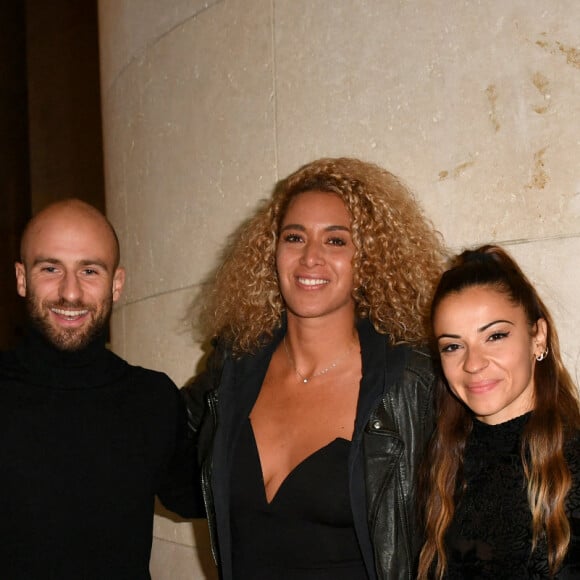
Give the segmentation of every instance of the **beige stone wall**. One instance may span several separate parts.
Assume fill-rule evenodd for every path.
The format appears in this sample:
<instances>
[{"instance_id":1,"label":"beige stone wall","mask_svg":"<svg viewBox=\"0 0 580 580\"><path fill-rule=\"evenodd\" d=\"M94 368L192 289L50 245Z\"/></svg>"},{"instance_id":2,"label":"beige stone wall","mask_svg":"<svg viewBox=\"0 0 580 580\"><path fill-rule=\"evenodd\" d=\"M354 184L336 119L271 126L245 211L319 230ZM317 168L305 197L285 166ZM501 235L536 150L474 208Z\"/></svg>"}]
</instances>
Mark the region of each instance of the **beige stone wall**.
<instances>
[{"instance_id":1,"label":"beige stone wall","mask_svg":"<svg viewBox=\"0 0 580 580\"><path fill-rule=\"evenodd\" d=\"M113 347L132 362L164 370L180 385L194 374L200 352L184 321L189 301L199 283L213 266L228 235L270 191L275 181L315 157L347 155L374 161L397 173L409 184L453 249L493 240L508 247L537 284L556 317L567 361L574 375L578 375L580 312L578 257L580 253L580 45L578 0L488 0L484 2L437 0L99 0L107 208L120 233L129 278L125 297L113 315ZM207 556L202 522L175 524L161 516L156 517L152 569L154 580L213 577L210 569L189 546L196 542Z\"/></svg>"}]
</instances>

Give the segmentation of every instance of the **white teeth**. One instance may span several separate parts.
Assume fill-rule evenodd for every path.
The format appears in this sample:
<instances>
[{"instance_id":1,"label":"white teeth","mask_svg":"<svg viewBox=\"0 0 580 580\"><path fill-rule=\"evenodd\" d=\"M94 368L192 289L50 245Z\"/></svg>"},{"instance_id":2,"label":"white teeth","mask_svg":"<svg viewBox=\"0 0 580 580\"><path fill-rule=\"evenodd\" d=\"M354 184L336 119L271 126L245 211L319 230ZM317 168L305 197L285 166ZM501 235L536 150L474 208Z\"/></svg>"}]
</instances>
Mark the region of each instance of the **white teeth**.
<instances>
[{"instance_id":1,"label":"white teeth","mask_svg":"<svg viewBox=\"0 0 580 580\"><path fill-rule=\"evenodd\" d=\"M56 314L70 318L79 317L84 315L89 311L87 310L66 310L62 309L52 308L51 310Z\"/></svg>"},{"instance_id":2,"label":"white teeth","mask_svg":"<svg viewBox=\"0 0 580 580\"><path fill-rule=\"evenodd\" d=\"M299 283L304 284L302 285L312 286L326 284L328 283L328 280L320 279L301 278L299 277L298 279Z\"/></svg>"}]
</instances>

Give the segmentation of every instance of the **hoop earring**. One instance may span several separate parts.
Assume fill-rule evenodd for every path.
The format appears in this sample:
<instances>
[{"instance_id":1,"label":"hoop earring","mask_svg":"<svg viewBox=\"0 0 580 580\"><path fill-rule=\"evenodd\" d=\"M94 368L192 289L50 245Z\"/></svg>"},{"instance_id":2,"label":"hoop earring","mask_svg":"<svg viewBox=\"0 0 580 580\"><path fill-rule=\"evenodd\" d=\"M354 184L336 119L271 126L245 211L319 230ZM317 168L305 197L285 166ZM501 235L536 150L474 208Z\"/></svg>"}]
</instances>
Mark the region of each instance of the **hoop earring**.
<instances>
[{"instance_id":1,"label":"hoop earring","mask_svg":"<svg viewBox=\"0 0 580 580\"><path fill-rule=\"evenodd\" d=\"M546 348L540 355L536 356L536 360L539 362L540 362L547 358L549 351L548 347L546 347Z\"/></svg>"}]
</instances>

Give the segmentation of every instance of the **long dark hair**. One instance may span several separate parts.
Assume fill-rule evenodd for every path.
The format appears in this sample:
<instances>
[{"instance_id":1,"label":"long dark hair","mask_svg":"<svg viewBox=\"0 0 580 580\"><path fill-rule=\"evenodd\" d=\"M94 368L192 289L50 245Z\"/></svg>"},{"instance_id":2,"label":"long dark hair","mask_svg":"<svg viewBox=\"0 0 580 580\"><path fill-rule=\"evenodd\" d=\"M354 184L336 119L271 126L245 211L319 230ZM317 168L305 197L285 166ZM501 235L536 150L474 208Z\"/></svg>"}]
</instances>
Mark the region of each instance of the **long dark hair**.
<instances>
[{"instance_id":1,"label":"long dark hair","mask_svg":"<svg viewBox=\"0 0 580 580\"><path fill-rule=\"evenodd\" d=\"M522 307L531 326L541 319L546 320L548 357L534 367L534 410L522 436L521 456L527 481L527 493L533 524L533 539L532 550L536 548L539 538L545 535L548 549L548 561L551 574L555 574L565 557L570 541L570 527L565 511L565 501L571 485L571 475L564 456L564 444L580 426L580 406L576 387L562 362L558 337L551 315L532 284L509 254L498 246L486 245L473 250L466 250L453 259L450 268L441 276L431 304L431 321L442 300L447 296L475 286L489 287L506 294L513 303ZM418 579L427 578L434 566L436 578L441 578L446 570L445 535L454 515L456 492L461 481L465 444L474 422L470 410L452 394L442 376L437 389L438 420L436 432L432 440L423 469L424 510L426 541L421 553Z\"/></svg>"}]
</instances>

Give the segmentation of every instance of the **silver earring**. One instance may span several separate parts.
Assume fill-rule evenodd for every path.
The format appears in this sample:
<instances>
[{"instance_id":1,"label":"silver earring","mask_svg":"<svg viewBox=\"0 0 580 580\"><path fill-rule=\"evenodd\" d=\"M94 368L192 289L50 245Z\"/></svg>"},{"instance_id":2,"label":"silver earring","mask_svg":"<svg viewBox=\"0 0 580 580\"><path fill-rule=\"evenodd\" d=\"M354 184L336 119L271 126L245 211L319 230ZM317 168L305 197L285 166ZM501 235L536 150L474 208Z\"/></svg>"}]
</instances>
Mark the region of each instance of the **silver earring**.
<instances>
[{"instance_id":1,"label":"silver earring","mask_svg":"<svg viewBox=\"0 0 580 580\"><path fill-rule=\"evenodd\" d=\"M536 360L539 362L543 361L546 357L547 358L549 351L548 347L546 347L546 348L540 355L536 356Z\"/></svg>"}]
</instances>

